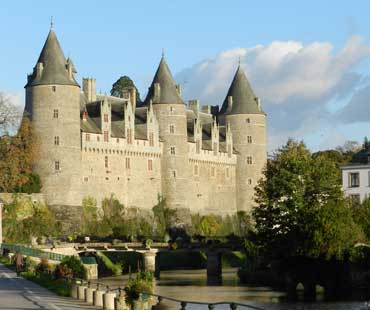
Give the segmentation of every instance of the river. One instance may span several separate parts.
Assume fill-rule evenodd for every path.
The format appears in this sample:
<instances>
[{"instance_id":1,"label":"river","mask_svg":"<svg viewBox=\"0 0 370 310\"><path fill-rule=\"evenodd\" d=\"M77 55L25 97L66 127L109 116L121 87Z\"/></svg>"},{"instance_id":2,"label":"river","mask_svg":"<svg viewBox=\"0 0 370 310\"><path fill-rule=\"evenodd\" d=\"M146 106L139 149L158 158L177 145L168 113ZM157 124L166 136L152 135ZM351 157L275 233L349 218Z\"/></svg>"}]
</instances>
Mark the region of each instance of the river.
<instances>
[{"instance_id":1,"label":"river","mask_svg":"<svg viewBox=\"0 0 370 310\"><path fill-rule=\"evenodd\" d=\"M284 302L284 292L274 290L268 287L252 287L240 285L236 275L236 269L230 268L228 269L223 269L223 284L220 286L207 286L206 275L206 270L189 270L161 271L161 279L156 281L154 291L157 294L164 296L187 301L208 302L214 303L223 301L238 302L255 306L268 310L361 310L370 309L366 302L362 301L330 302L326 302L320 301L312 303L296 302ZM127 282L129 276L125 276L100 278L99 282L114 288L121 286L122 288ZM193 310L206 310L209 308L205 305L191 305L189 304L186 309ZM179 304L173 304L169 302L169 309L180 309ZM215 309L230 309L226 306L216 306ZM322 299L322 295L318 294L318 300ZM247 309L245 308L239 307L238 309Z\"/></svg>"}]
</instances>

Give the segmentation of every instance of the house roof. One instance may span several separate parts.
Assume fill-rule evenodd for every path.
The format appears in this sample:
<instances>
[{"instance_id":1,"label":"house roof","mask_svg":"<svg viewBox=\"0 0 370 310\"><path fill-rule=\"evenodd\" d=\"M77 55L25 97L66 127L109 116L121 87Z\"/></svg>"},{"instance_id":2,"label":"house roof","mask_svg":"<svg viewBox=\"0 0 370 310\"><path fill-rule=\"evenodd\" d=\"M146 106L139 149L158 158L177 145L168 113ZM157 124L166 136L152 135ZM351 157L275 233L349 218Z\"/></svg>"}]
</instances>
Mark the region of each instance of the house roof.
<instances>
[{"instance_id":1,"label":"house roof","mask_svg":"<svg viewBox=\"0 0 370 310\"><path fill-rule=\"evenodd\" d=\"M163 55L160 62L154 77L151 85L148 91L148 93L144 102L145 105L149 105L151 99L153 104L159 103L164 104L184 104L184 103L179 94L176 88L176 84L173 78L169 68ZM160 86L160 94L159 98L154 96L154 86L157 82Z\"/></svg>"},{"instance_id":2,"label":"house roof","mask_svg":"<svg viewBox=\"0 0 370 310\"><path fill-rule=\"evenodd\" d=\"M61 85L70 85L79 86L74 77L70 78L67 69L67 62L64 55L56 35L53 29L51 29L48 35L42 50L39 56L37 63L43 63L43 70L41 76L37 76L36 66L33 72L29 77L26 87L40 85L46 85L50 84ZM76 72L75 68L70 58L69 60L72 66L72 70Z\"/></svg>"},{"instance_id":3,"label":"house roof","mask_svg":"<svg viewBox=\"0 0 370 310\"><path fill-rule=\"evenodd\" d=\"M257 99L255 95L245 74L240 65L239 65L229 89L219 114L224 114L228 115L233 114L264 114L261 108L258 104ZM228 100L228 96L232 96L232 104L230 107Z\"/></svg>"}]
</instances>

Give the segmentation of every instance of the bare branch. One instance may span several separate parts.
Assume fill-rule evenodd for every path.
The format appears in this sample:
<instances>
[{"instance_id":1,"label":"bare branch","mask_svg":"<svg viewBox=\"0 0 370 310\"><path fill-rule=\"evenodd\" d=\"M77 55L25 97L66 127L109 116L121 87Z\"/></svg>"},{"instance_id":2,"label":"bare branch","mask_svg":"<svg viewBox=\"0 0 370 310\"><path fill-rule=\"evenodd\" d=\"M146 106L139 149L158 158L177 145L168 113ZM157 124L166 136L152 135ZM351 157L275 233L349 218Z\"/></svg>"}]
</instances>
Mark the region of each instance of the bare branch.
<instances>
[{"instance_id":1,"label":"bare branch","mask_svg":"<svg viewBox=\"0 0 370 310\"><path fill-rule=\"evenodd\" d=\"M4 94L5 93L0 92L0 136L1 136L17 129L20 122L21 116L21 112L17 106L11 101L9 97Z\"/></svg>"}]
</instances>

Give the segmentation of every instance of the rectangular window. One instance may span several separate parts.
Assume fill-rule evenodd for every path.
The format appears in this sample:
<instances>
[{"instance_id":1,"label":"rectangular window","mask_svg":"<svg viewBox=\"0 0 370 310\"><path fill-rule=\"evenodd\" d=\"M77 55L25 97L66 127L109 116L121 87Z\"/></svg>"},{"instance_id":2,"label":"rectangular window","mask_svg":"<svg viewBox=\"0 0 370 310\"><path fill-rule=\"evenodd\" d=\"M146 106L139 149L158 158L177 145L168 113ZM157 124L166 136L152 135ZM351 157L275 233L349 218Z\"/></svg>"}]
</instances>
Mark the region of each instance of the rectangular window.
<instances>
[{"instance_id":1,"label":"rectangular window","mask_svg":"<svg viewBox=\"0 0 370 310\"><path fill-rule=\"evenodd\" d=\"M253 163L252 156L247 156L246 161L248 165L251 165Z\"/></svg>"},{"instance_id":2,"label":"rectangular window","mask_svg":"<svg viewBox=\"0 0 370 310\"><path fill-rule=\"evenodd\" d=\"M132 144L132 132L131 128L128 128L127 131L127 144Z\"/></svg>"},{"instance_id":3,"label":"rectangular window","mask_svg":"<svg viewBox=\"0 0 370 310\"><path fill-rule=\"evenodd\" d=\"M55 136L54 139L54 144L58 146L59 144L59 136Z\"/></svg>"},{"instance_id":4,"label":"rectangular window","mask_svg":"<svg viewBox=\"0 0 370 310\"><path fill-rule=\"evenodd\" d=\"M229 168L226 168L226 178L229 178L230 176Z\"/></svg>"},{"instance_id":5,"label":"rectangular window","mask_svg":"<svg viewBox=\"0 0 370 310\"><path fill-rule=\"evenodd\" d=\"M104 122L108 122L108 114L104 114Z\"/></svg>"},{"instance_id":6,"label":"rectangular window","mask_svg":"<svg viewBox=\"0 0 370 310\"><path fill-rule=\"evenodd\" d=\"M52 91L55 92L56 92L56 86L52 86Z\"/></svg>"},{"instance_id":7,"label":"rectangular window","mask_svg":"<svg viewBox=\"0 0 370 310\"><path fill-rule=\"evenodd\" d=\"M55 171L59 171L60 169L60 162L59 161L55 161L54 165Z\"/></svg>"},{"instance_id":8,"label":"rectangular window","mask_svg":"<svg viewBox=\"0 0 370 310\"><path fill-rule=\"evenodd\" d=\"M154 133L150 132L149 135L149 146L154 146Z\"/></svg>"},{"instance_id":9,"label":"rectangular window","mask_svg":"<svg viewBox=\"0 0 370 310\"><path fill-rule=\"evenodd\" d=\"M349 187L359 187L360 185L360 179L358 171L357 173L349 173Z\"/></svg>"},{"instance_id":10,"label":"rectangular window","mask_svg":"<svg viewBox=\"0 0 370 310\"><path fill-rule=\"evenodd\" d=\"M107 142L108 142L108 131L104 131L104 141Z\"/></svg>"},{"instance_id":11,"label":"rectangular window","mask_svg":"<svg viewBox=\"0 0 370 310\"><path fill-rule=\"evenodd\" d=\"M108 168L109 166L108 156L105 156L105 168Z\"/></svg>"},{"instance_id":12,"label":"rectangular window","mask_svg":"<svg viewBox=\"0 0 370 310\"><path fill-rule=\"evenodd\" d=\"M176 154L176 150L174 146L171 146L170 149L170 153L171 155L175 155Z\"/></svg>"},{"instance_id":13,"label":"rectangular window","mask_svg":"<svg viewBox=\"0 0 370 310\"><path fill-rule=\"evenodd\" d=\"M247 118L246 121L246 123L250 123L250 118Z\"/></svg>"},{"instance_id":14,"label":"rectangular window","mask_svg":"<svg viewBox=\"0 0 370 310\"><path fill-rule=\"evenodd\" d=\"M119 138L116 138L116 143L119 143Z\"/></svg>"},{"instance_id":15,"label":"rectangular window","mask_svg":"<svg viewBox=\"0 0 370 310\"><path fill-rule=\"evenodd\" d=\"M86 141L90 141L90 134L86 133L85 138Z\"/></svg>"},{"instance_id":16,"label":"rectangular window","mask_svg":"<svg viewBox=\"0 0 370 310\"><path fill-rule=\"evenodd\" d=\"M170 126L169 124L169 130L170 134L174 134L175 132L175 125L171 124Z\"/></svg>"},{"instance_id":17,"label":"rectangular window","mask_svg":"<svg viewBox=\"0 0 370 310\"><path fill-rule=\"evenodd\" d=\"M97 135L97 141L100 141L100 137L101 136Z\"/></svg>"},{"instance_id":18,"label":"rectangular window","mask_svg":"<svg viewBox=\"0 0 370 310\"><path fill-rule=\"evenodd\" d=\"M211 177L214 177L215 175L215 167L211 167Z\"/></svg>"},{"instance_id":19,"label":"rectangular window","mask_svg":"<svg viewBox=\"0 0 370 310\"><path fill-rule=\"evenodd\" d=\"M149 171L153 171L153 163L152 159L149 159L148 162L148 169Z\"/></svg>"},{"instance_id":20,"label":"rectangular window","mask_svg":"<svg viewBox=\"0 0 370 310\"><path fill-rule=\"evenodd\" d=\"M200 141L196 141L196 153L199 154L200 152Z\"/></svg>"},{"instance_id":21,"label":"rectangular window","mask_svg":"<svg viewBox=\"0 0 370 310\"><path fill-rule=\"evenodd\" d=\"M58 119L59 113L58 109L54 109L53 112L53 118Z\"/></svg>"},{"instance_id":22,"label":"rectangular window","mask_svg":"<svg viewBox=\"0 0 370 310\"><path fill-rule=\"evenodd\" d=\"M199 169L198 165L195 165L194 168L194 175L198 176L199 174Z\"/></svg>"},{"instance_id":23,"label":"rectangular window","mask_svg":"<svg viewBox=\"0 0 370 310\"><path fill-rule=\"evenodd\" d=\"M247 143L250 144L252 143L252 136L247 136Z\"/></svg>"},{"instance_id":24,"label":"rectangular window","mask_svg":"<svg viewBox=\"0 0 370 310\"><path fill-rule=\"evenodd\" d=\"M125 165L126 169L131 169L130 160L130 158L125 158Z\"/></svg>"}]
</instances>

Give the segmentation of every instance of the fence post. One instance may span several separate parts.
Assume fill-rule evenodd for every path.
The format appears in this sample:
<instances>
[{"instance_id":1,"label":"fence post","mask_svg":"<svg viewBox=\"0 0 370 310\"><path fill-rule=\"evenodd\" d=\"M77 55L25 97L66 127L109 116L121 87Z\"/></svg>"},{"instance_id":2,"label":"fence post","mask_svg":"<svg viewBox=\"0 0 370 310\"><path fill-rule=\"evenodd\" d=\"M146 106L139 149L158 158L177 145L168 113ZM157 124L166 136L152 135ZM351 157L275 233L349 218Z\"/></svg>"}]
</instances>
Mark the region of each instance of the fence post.
<instances>
[{"instance_id":1,"label":"fence post","mask_svg":"<svg viewBox=\"0 0 370 310\"><path fill-rule=\"evenodd\" d=\"M103 294L103 309L106 310L115 310L115 300L116 294L113 292L111 292L109 286L108 287L107 285L105 294Z\"/></svg>"},{"instance_id":2,"label":"fence post","mask_svg":"<svg viewBox=\"0 0 370 310\"><path fill-rule=\"evenodd\" d=\"M93 293L93 305L100 307L103 307L103 297L104 291L100 289L100 285L98 284L97 283L97 288Z\"/></svg>"}]
</instances>

